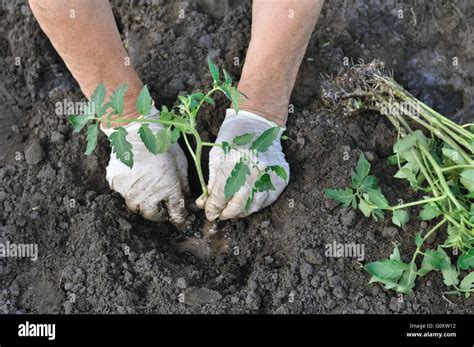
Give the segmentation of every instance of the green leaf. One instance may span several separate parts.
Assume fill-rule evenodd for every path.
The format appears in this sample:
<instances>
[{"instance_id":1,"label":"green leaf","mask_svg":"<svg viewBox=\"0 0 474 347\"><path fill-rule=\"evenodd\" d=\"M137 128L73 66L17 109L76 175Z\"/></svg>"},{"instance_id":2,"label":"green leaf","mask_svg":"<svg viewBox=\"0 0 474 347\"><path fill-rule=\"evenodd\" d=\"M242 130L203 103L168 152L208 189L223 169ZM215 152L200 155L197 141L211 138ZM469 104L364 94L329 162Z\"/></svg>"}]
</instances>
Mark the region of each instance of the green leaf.
<instances>
[{"instance_id":1,"label":"green leaf","mask_svg":"<svg viewBox=\"0 0 474 347\"><path fill-rule=\"evenodd\" d=\"M370 202L371 202L381 209L385 209L389 207L388 201L387 200L383 194L379 189L369 189L366 194L368 194Z\"/></svg>"},{"instance_id":2,"label":"green leaf","mask_svg":"<svg viewBox=\"0 0 474 347\"><path fill-rule=\"evenodd\" d=\"M368 204L366 200L362 199L361 199L359 203L358 207L364 215L366 217L370 217L374 208L370 205Z\"/></svg>"},{"instance_id":3,"label":"green leaf","mask_svg":"<svg viewBox=\"0 0 474 347\"><path fill-rule=\"evenodd\" d=\"M171 145L172 141L170 128L162 128L157 132L155 136L156 140L156 153L159 154L167 152L169 148Z\"/></svg>"},{"instance_id":4,"label":"green leaf","mask_svg":"<svg viewBox=\"0 0 474 347\"><path fill-rule=\"evenodd\" d=\"M171 132L171 143L176 143L180 137L181 134L179 129L176 127L175 126Z\"/></svg>"},{"instance_id":5,"label":"green leaf","mask_svg":"<svg viewBox=\"0 0 474 347\"><path fill-rule=\"evenodd\" d=\"M225 83L230 85L231 83L232 85L233 80L232 76L229 74L227 70L223 69L224 77L224 81Z\"/></svg>"},{"instance_id":6,"label":"green leaf","mask_svg":"<svg viewBox=\"0 0 474 347\"><path fill-rule=\"evenodd\" d=\"M254 137L255 135L255 133L245 133L245 134L234 137L234 138L232 141L234 144L239 146L248 144Z\"/></svg>"},{"instance_id":7,"label":"green leaf","mask_svg":"<svg viewBox=\"0 0 474 347\"><path fill-rule=\"evenodd\" d=\"M405 224L409 221L409 216L408 212L404 209L396 209L398 210L394 210L392 220L393 223L398 226L401 226Z\"/></svg>"},{"instance_id":8,"label":"green leaf","mask_svg":"<svg viewBox=\"0 0 474 347\"><path fill-rule=\"evenodd\" d=\"M230 97L233 107L237 113L239 112L239 108L240 102L242 98L242 94L234 87L230 87L229 89L230 93Z\"/></svg>"},{"instance_id":9,"label":"green leaf","mask_svg":"<svg viewBox=\"0 0 474 347\"><path fill-rule=\"evenodd\" d=\"M222 143L222 149L224 152L224 154L226 154L230 152L231 148L228 142L224 141Z\"/></svg>"},{"instance_id":10,"label":"green leaf","mask_svg":"<svg viewBox=\"0 0 474 347\"><path fill-rule=\"evenodd\" d=\"M345 188L343 189L325 189L324 192L327 196L344 207L348 207L354 200L355 202L355 196L353 190L350 188Z\"/></svg>"},{"instance_id":11,"label":"green leaf","mask_svg":"<svg viewBox=\"0 0 474 347\"><path fill-rule=\"evenodd\" d=\"M439 270L446 270L450 268L451 264L449 257L444 252L431 250L427 250L425 253L424 259L423 259L431 268Z\"/></svg>"},{"instance_id":12,"label":"green leaf","mask_svg":"<svg viewBox=\"0 0 474 347\"><path fill-rule=\"evenodd\" d=\"M400 248L396 245L395 245L391 255L390 256L390 260L402 261L401 260L401 255L399 249Z\"/></svg>"},{"instance_id":13,"label":"green leaf","mask_svg":"<svg viewBox=\"0 0 474 347\"><path fill-rule=\"evenodd\" d=\"M219 82L219 71L217 67L209 56L208 55L207 59L209 70L214 82Z\"/></svg>"},{"instance_id":14,"label":"green leaf","mask_svg":"<svg viewBox=\"0 0 474 347\"><path fill-rule=\"evenodd\" d=\"M109 140L111 144L112 148L112 152L116 154L117 159L118 159L124 164L130 168L134 167L133 166L133 154L132 149L133 147L131 143L126 140L126 135L128 134L125 128L121 127L117 127L113 133L109 136Z\"/></svg>"},{"instance_id":15,"label":"green leaf","mask_svg":"<svg viewBox=\"0 0 474 347\"><path fill-rule=\"evenodd\" d=\"M474 248L472 248L466 253L461 254L458 259L457 265L460 269L464 270L468 270L470 268L474 268Z\"/></svg>"},{"instance_id":16,"label":"green leaf","mask_svg":"<svg viewBox=\"0 0 474 347\"><path fill-rule=\"evenodd\" d=\"M116 114L121 115L123 114L124 108L124 96L128 88L127 84L122 84L118 89L113 92L110 98L110 105Z\"/></svg>"},{"instance_id":17,"label":"green leaf","mask_svg":"<svg viewBox=\"0 0 474 347\"><path fill-rule=\"evenodd\" d=\"M215 105L214 99L212 97L208 96L207 95L204 99L206 102L212 105Z\"/></svg>"},{"instance_id":18,"label":"green leaf","mask_svg":"<svg viewBox=\"0 0 474 347\"><path fill-rule=\"evenodd\" d=\"M254 187L255 191L257 192L272 191L276 190L272 183L270 175L267 173L262 174L259 179L255 182Z\"/></svg>"},{"instance_id":19,"label":"green leaf","mask_svg":"<svg viewBox=\"0 0 474 347\"><path fill-rule=\"evenodd\" d=\"M415 245L418 247L422 245L424 241L423 242L423 237L422 237L420 232L418 232L417 234L416 232L415 239Z\"/></svg>"},{"instance_id":20,"label":"green leaf","mask_svg":"<svg viewBox=\"0 0 474 347\"><path fill-rule=\"evenodd\" d=\"M159 116L160 120L165 121L170 121L173 119L174 115L175 114L171 111L169 111L166 105L163 105L161 109L160 114Z\"/></svg>"},{"instance_id":21,"label":"green leaf","mask_svg":"<svg viewBox=\"0 0 474 347\"><path fill-rule=\"evenodd\" d=\"M267 169L272 171L286 182L288 178L287 174L284 168L278 165L271 165L273 166L268 166Z\"/></svg>"},{"instance_id":22,"label":"green leaf","mask_svg":"<svg viewBox=\"0 0 474 347\"><path fill-rule=\"evenodd\" d=\"M366 270L373 276L384 279L398 279L402 276L403 271L409 268L409 265L400 261L396 260L383 259L385 260L373 262L366 265Z\"/></svg>"},{"instance_id":23,"label":"green leaf","mask_svg":"<svg viewBox=\"0 0 474 347\"><path fill-rule=\"evenodd\" d=\"M409 265L408 269L404 270L402 275L398 284L394 289L395 291L406 294L411 294L414 287L417 276L416 274L417 268L416 264L414 262Z\"/></svg>"},{"instance_id":24,"label":"green leaf","mask_svg":"<svg viewBox=\"0 0 474 347\"><path fill-rule=\"evenodd\" d=\"M364 153L361 153L358 160L355 170L351 173L352 179L352 186L354 189L358 188L361 183L365 177L369 175L371 165L370 164L365 157Z\"/></svg>"},{"instance_id":25,"label":"green leaf","mask_svg":"<svg viewBox=\"0 0 474 347\"><path fill-rule=\"evenodd\" d=\"M366 192L370 189L376 189L378 186L378 180L375 176L369 175L371 176L366 176L360 183L358 190L362 193Z\"/></svg>"},{"instance_id":26,"label":"green leaf","mask_svg":"<svg viewBox=\"0 0 474 347\"><path fill-rule=\"evenodd\" d=\"M245 184L246 180L246 176L250 175L250 170L248 166L241 159L235 166L227 180L224 188L224 192L225 198L229 198L233 196L237 192L239 191L241 187Z\"/></svg>"},{"instance_id":27,"label":"green leaf","mask_svg":"<svg viewBox=\"0 0 474 347\"><path fill-rule=\"evenodd\" d=\"M153 154L157 155L157 142L155 136L152 131L149 127L148 124L142 124L139 129L138 132L139 135L146 148Z\"/></svg>"},{"instance_id":28,"label":"green leaf","mask_svg":"<svg viewBox=\"0 0 474 347\"><path fill-rule=\"evenodd\" d=\"M101 81L91 97L91 101L93 104L93 106L97 113L100 111L101 107L104 102L106 95L106 90L104 85Z\"/></svg>"},{"instance_id":29,"label":"green leaf","mask_svg":"<svg viewBox=\"0 0 474 347\"><path fill-rule=\"evenodd\" d=\"M246 201L245 208L246 211L249 211L251 203L253 200L255 192L255 185L251 190L249 196Z\"/></svg>"},{"instance_id":30,"label":"green leaf","mask_svg":"<svg viewBox=\"0 0 474 347\"><path fill-rule=\"evenodd\" d=\"M461 176L460 181L466 189L470 192L474 192L474 169L469 169L463 171L460 176Z\"/></svg>"},{"instance_id":31,"label":"green leaf","mask_svg":"<svg viewBox=\"0 0 474 347\"><path fill-rule=\"evenodd\" d=\"M270 146L271 146L278 136L281 128L277 126L265 130L255 141L254 141L250 147L251 150L254 150L258 152L263 152L267 151Z\"/></svg>"},{"instance_id":32,"label":"green leaf","mask_svg":"<svg viewBox=\"0 0 474 347\"><path fill-rule=\"evenodd\" d=\"M72 115L68 116L68 118L69 121L72 125L74 129L74 132L77 133L81 131L82 129L88 122L91 118L90 116L83 116Z\"/></svg>"},{"instance_id":33,"label":"green leaf","mask_svg":"<svg viewBox=\"0 0 474 347\"><path fill-rule=\"evenodd\" d=\"M441 212L438 207L434 204L424 204L423 207L422 211L421 211L419 216L420 220L424 220L425 221L431 220L437 217L441 214Z\"/></svg>"},{"instance_id":34,"label":"green leaf","mask_svg":"<svg viewBox=\"0 0 474 347\"><path fill-rule=\"evenodd\" d=\"M401 154L408 151L409 150L416 144L417 138L414 134L410 134L398 140L395 144L393 149L395 153L397 153Z\"/></svg>"},{"instance_id":35,"label":"green leaf","mask_svg":"<svg viewBox=\"0 0 474 347\"><path fill-rule=\"evenodd\" d=\"M455 266L451 266L446 269L442 269L443 280L444 284L448 286L457 286L459 283L459 278L458 280L459 272L453 267Z\"/></svg>"},{"instance_id":36,"label":"green leaf","mask_svg":"<svg viewBox=\"0 0 474 347\"><path fill-rule=\"evenodd\" d=\"M372 216L376 221L381 220L383 220L385 215L383 211L383 210L376 208L372 211Z\"/></svg>"},{"instance_id":37,"label":"green leaf","mask_svg":"<svg viewBox=\"0 0 474 347\"><path fill-rule=\"evenodd\" d=\"M97 143L97 139L99 131L99 127L98 123L94 124L90 124L88 127L86 141L87 139L87 145L86 150L84 154L89 155L93 152L96 147Z\"/></svg>"},{"instance_id":38,"label":"green leaf","mask_svg":"<svg viewBox=\"0 0 474 347\"><path fill-rule=\"evenodd\" d=\"M139 114L145 116L149 114L151 109L152 104L152 100L148 89L146 85L144 85L138 97L137 102L137 110Z\"/></svg>"},{"instance_id":39,"label":"green leaf","mask_svg":"<svg viewBox=\"0 0 474 347\"><path fill-rule=\"evenodd\" d=\"M466 164L466 162L459 152L455 150L444 147L443 149L442 147L442 154L446 157L452 161L456 164L461 165Z\"/></svg>"},{"instance_id":40,"label":"green leaf","mask_svg":"<svg viewBox=\"0 0 474 347\"><path fill-rule=\"evenodd\" d=\"M460 289L463 290L472 290L474 287L474 272L472 272L470 273L464 277L460 284Z\"/></svg>"}]
</instances>

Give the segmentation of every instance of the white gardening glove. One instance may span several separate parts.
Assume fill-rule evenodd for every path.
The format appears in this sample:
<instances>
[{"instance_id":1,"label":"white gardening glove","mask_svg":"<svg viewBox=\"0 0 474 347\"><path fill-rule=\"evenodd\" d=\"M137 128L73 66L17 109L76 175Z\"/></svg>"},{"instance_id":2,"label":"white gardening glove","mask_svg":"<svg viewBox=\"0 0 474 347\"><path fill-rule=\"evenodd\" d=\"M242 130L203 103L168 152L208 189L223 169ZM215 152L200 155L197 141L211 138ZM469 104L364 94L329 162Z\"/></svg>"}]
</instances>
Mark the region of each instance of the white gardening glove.
<instances>
[{"instance_id":1,"label":"white gardening glove","mask_svg":"<svg viewBox=\"0 0 474 347\"><path fill-rule=\"evenodd\" d=\"M138 135L139 123L131 123L123 127L128 131L127 139L132 145L134 164L132 169L120 162L112 152L107 170L106 177L111 189L123 195L128 208L135 213L139 213L145 218L152 221L167 221L167 216L161 203L165 204L171 222L176 225L181 225L186 219L187 214L185 209L183 192L189 192L187 173L188 162L178 143L172 144L167 152L155 155L148 151ZM158 123L149 123L149 127L155 134L164 126ZM145 118L159 118L159 112L153 107L151 114ZM102 129L108 137L112 133L113 129Z\"/></svg>"},{"instance_id":2,"label":"white gardening glove","mask_svg":"<svg viewBox=\"0 0 474 347\"><path fill-rule=\"evenodd\" d=\"M247 176L247 180L240 190L229 199L225 199L224 190L226 181L235 165L241 159L237 151L232 150L226 155L221 147L213 147L210 152L209 161L209 182L208 186L209 196L205 199L200 198L196 200L197 207L204 208L208 220L213 221L218 218L221 220L245 217L266 207L276 201L286 186L288 182L277 176L274 172L270 172L271 180L276 190L256 193L247 211L245 207L247 199L258 176L258 171L249 164L251 174ZM255 138L268 129L278 125L262 117L250 112L241 110L237 115L234 109L227 109L225 119L222 124L215 142L220 143L225 141L231 143L235 136L247 133L256 133ZM284 129L283 127L277 138L266 152L258 153L258 169L263 169L267 166L278 165L284 168L289 180L289 166L285 159L280 140ZM250 144L242 147L248 148Z\"/></svg>"}]
</instances>

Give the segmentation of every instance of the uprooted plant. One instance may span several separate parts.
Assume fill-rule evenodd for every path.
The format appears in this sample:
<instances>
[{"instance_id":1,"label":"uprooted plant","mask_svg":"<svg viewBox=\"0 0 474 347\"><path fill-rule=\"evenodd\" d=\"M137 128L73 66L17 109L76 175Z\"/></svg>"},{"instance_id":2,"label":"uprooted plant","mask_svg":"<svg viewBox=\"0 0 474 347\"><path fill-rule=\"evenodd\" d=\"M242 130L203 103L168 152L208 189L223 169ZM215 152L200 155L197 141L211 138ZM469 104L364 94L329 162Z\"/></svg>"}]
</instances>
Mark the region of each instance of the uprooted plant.
<instances>
[{"instance_id":1,"label":"uprooted plant","mask_svg":"<svg viewBox=\"0 0 474 347\"><path fill-rule=\"evenodd\" d=\"M398 138L393 147L394 154L389 157L390 164L398 166L395 178L407 180L414 191L422 191L424 196L420 200L391 206L379 187L377 178L370 174L370 165L362 153L352 174L351 187L342 189L326 189L325 194L345 207L357 208L367 217L372 216L375 220L383 219L386 211L391 213L394 225L401 226L409 221L408 207L422 206L418 218L423 221L434 221L428 232L415 234L415 250L409 263L403 262L397 244L388 259L369 263L364 267L372 276L370 283L379 282L387 288L402 293L412 293L416 278L435 270L442 272L444 284L452 288L447 294L464 294L467 298L474 290L474 272L470 272L460 280L461 272L474 268L474 207L472 203L474 198L474 124L459 125L435 111L402 88L385 70L381 62L375 61L367 65L355 65L331 81L326 82L323 100L334 111L348 115L367 110L374 110L385 116L398 132ZM444 243L435 249L426 248L425 241L440 230L445 232ZM454 266L445 249L452 249L453 255L459 255ZM421 263L416 261L422 256Z\"/></svg>"},{"instance_id":2,"label":"uprooted plant","mask_svg":"<svg viewBox=\"0 0 474 347\"><path fill-rule=\"evenodd\" d=\"M153 102L146 84L139 94L136 104L138 118L123 117L124 107L124 97L128 87L125 83L112 93L106 103L106 89L102 83L97 87L85 109L84 115L70 115L69 120L74 128L74 132L78 132L87 125L87 146L85 154L90 156L97 144L97 138L101 124L106 124L107 129L114 125L119 124L113 128L113 132L109 137L112 151L121 162L131 168L133 167L133 157L132 144L127 141L127 129L120 124L141 123L138 133L143 143L150 152L156 155L163 153L182 136L195 165L202 191L202 197L208 197L208 191L201 165L203 147L219 146L227 155L234 149L239 157L225 185L225 197L230 199L246 182L246 178L250 173L250 167L257 169L259 176L251 189L251 193L246 202L247 210L256 192L275 190L269 173L272 171L282 179L287 180L286 170L277 165L260 168L258 161L258 154L266 152L276 139L280 131L279 127L273 127L260 134L250 133L242 134L233 138L232 142L213 143L203 141L196 127L196 120L199 112L204 104L214 105L213 95L218 92L223 93L232 103L234 108L238 114L240 101L243 96L233 84L233 79L227 71L223 70L223 80L218 69L212 60L208 57L208 65L213 82L209 91L178 96L178 103L170 109L163 104L157 118L149 118L153 106ZM149 123L159 123L164 126L155 134L149 127ZM194 148L190 140L190 136L194 137Z\"/></svg>"}]
</instances>

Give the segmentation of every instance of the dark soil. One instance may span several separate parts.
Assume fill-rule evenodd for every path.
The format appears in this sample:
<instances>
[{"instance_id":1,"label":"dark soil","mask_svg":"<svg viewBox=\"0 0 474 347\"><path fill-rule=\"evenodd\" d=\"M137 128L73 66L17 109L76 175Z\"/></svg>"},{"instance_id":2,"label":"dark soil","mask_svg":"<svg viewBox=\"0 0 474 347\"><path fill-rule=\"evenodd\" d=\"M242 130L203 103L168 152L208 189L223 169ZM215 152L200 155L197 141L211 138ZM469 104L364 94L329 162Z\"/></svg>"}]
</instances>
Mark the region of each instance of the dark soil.
<instances>
[{"instance_id":1,"label":"dark soil","mask_svg":"<svg viewBox=\"0 0 474 347\"><path fill-rule=\"evenodd\" d=\"M443 298L444 285L438 275L431 274L417 282L415 294L401 298L377 285L368 285L369 275L363 271L355 258L333 258L325 256L325 245L334 242L364 244L366 261L387 257L395 240L405 255L414 249L413 239L420 226L416 219L403 229L394 229L389 221L375 222L336 206L323 196L323 188L344 186L360 152L365 151L382 183L382 187L391 201L412 198L409 188L392 178L394 171L386 162L395 136L388 123L374 113L347 119L324 110L318 101L322 75L332 74L344 67L344 62L378 58L386 62L399 82L429 105L459 121L473 121L474 37L474 3L467 1L388 1L334 0L326 3L308 48L292 98L295 109L287 124L289 140L283 146L292 170L291 183L274 205L246 219L222 223L217 227L227 235L228 251L207 257L182 251L178 244L185 237L170 225L151 223L127 211L123 199L110 191L105 179L105 168L109 154L108 142L102 136L99 148L91 157L84 157L85 135L73 135L65 117L55 115L55 104L64 100L83 101L77 85L37 24L27 5L17 1L0 8L0 158L0 242L37 243L39 251L39 260L0 258L0 312L7 313L441 313L471 313L474 299L450 298L451 303ZM170 105L180 91L193 92L205 87L209 80L205 59L208 54L239 77L250 35L251 9L249 2L204 0L186 3L185 1L112 1L117 22L134 64L158 102ZM200 128L209 141L215 138L226 107L226 100L220 99L217 107L202 113ZM199 235L203 225L203 214L199 211L194 231ZM180 9L184 10L185 18L178 18Z\"/></svg>"}]
</instances>

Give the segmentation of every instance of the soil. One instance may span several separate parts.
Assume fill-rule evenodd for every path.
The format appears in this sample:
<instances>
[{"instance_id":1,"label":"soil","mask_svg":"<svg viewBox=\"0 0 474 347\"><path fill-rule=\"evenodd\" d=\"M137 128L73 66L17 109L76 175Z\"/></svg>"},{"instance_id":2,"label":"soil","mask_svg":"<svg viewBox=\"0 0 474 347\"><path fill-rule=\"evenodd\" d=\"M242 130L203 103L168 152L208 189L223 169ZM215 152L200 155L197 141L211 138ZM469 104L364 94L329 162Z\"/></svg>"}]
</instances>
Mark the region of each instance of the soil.
<instances>
[{"instance_id":1,"label":"soil","mask_svg":"<svg viewBox=\"0 0 474 347\"><path fill-rule=\"evenodd\" d=\"M207 226L202 212L195 212L194 236L177 231L168 223L152 223L127 211L123 199L109 189L105 179L105 168L109 154L108 142L102 135L98 150L90 157L83 156L86 136L73 134L64 116L56 116L56 102L83 100L80 90L36 22L27 4L20 1L8 2L0 10L0 98L2 109L0 117L0 242L33 243L38 245L39 260L0 258L0 313L405 313L472 313L474 298L443 297L444 286L439 275L431 274L418 281L414 295L401 297L376 285L367 285L369 278L355 258L326 257L325 245L335 243L364 245L365 262L387 257L394 242L399 242L403 254L408 255L414 249L413 236L422 226L415 218L404 228L393 228L389 220L377 222L336 206L322 195L325 188L344 186L361 150L365 151L382 183L382 188L391 201L412 198L409 187L392 178L395 170L385 161L396 135L380 116L371 113L348 119L328 112L318 102L322 76L336 73L348 62L378 58L386 62L398 81L423 101L457 121L473 121L474 97L474 4L469 1L391 1L333 0L326 3L309 45L292 97L294 108L287 125L289 140L284 142L284 150L292 170L291 182L276 204L248 218L218 223L220 252L199 252L180 243L192 237L197 240ZM159 102L171 105L180 91L188 93L204 88L209 80L205 59L208 54L235 76L239 76L250 36L251 2L206 0L187 2L128 0L111 2L119 28L134 65ZM218 99L215 107L202 112L199 128L208 140L215 138L226 107L226 100ZM199 189L191 168L195 195Z\"/></svg>"}]
</instances>

